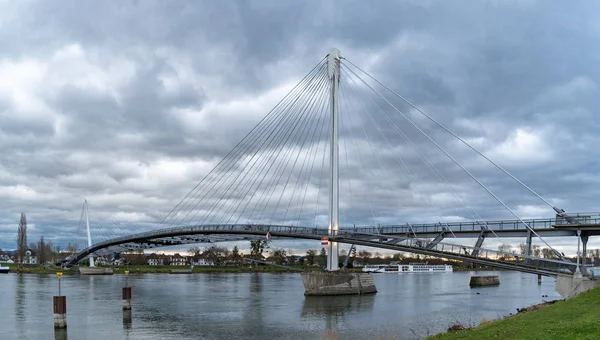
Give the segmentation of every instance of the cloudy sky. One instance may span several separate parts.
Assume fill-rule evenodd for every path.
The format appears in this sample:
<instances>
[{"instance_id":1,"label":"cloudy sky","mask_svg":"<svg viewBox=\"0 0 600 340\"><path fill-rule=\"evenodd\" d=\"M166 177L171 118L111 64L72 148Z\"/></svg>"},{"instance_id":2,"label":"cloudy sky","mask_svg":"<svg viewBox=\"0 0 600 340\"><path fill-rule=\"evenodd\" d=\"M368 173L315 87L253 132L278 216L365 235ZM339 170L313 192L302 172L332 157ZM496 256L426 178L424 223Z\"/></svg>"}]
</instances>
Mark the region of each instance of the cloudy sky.
<instances>
[{"instance_id":1,"label":"cloudy sky","mask_svg":"<svg viewBox=\"0 0 600 340\"><path fill-rule=\"evenodd\" d=\"M288 92L335 46L347 58L433 116L533 188L553 204L572 212L597 211L598 126L599 87L600 5L589 1L409 1L366 3L362 1L165 1L119 2L69 1L59 3L0 0L0 248L14 249L20 212L28 214L30 241L43 236L64 244L77 232L83 199L88 198L93 221L159 222ZM347 199L342 212L344 223L378 223L431 222L473 219L466 209L449 198L447 187L429 175L404 140L385 128L387 148L372 140L381 157L373 156L355 122L347 122L348 137L358 137L361 152L347 154L346 180L353 189L355 200ZM522 218L554 216L551 208L501 174L414 111L397 105L462 161ZM482 218L514 218L442 155L405 122L398 121L408 135L455 186L457 192ZM289 249L319 246L309 242L282 242L275 245ZM364 135L378 136L377 119L365 125ZM573 240L549 239L560 249L572 249ZM374 174L385 169L391 182L373 183ZM413 177L393 163L400 157L408 163ZM367 111L377 106L357 103L349 111ZM320 186L308 175L306 183L310 193ZM363 202L367 194L375 199L368 206ZM360 163L361 154L372 157ZM316 218L305 211L307 221Z\"/></svg>"}]
</instances>

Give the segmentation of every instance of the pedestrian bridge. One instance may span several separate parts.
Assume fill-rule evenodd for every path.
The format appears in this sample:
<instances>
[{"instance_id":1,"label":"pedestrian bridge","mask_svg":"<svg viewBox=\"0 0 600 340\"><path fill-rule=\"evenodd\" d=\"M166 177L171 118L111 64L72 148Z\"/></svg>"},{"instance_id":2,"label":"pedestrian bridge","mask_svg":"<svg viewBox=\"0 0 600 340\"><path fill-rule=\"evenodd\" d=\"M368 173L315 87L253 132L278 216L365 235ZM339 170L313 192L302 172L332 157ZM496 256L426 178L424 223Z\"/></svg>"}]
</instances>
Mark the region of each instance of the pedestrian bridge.
<instances>
[{"instance_id":1,"label":"pedestrian bridge","mask_svg":"<svg viewBox=\"0 0 600 340\"><path fill-rule=\"evenodd\" d=\"M561 273L571 273L575 271L576 264L566 259L554 258L539 258L529 255L520 255L482 248L481 244L474 246L460 245L444 242L438 237L434 239L423 238L433 231L424 226L415 226L413 233L407 233L403 227L394 226L386 227L366 227L341 229L331 236L327 229L295 226L248 224L216 224L174 227L138 233L106 240L93 245L76 254L69 264L74 265L91 254L110 254L123 251L142 250L168 246L229 241L250 240L264 237L268 233L275 239L296 239L319 240L327 236L330 242L359 245L462 261L480 265L549 276L555 276ZM565 236L560 229L555 228L558 236ZM440 230L442 234L450 234L450 230Z\"/></svg>"}]
</instances>

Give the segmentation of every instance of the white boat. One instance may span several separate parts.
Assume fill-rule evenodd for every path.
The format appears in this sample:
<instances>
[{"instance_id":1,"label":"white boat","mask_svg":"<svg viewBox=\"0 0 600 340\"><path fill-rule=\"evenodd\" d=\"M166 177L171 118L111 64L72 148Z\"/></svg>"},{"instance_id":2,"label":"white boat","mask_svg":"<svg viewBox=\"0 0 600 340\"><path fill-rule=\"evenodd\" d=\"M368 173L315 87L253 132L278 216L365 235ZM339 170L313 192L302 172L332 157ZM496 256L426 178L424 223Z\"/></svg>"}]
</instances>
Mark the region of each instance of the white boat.
<instances>
[{"instance_id":1,"label":"white boat","mask_svg":"<svg viewBox=\"0 0 600 340\"><path fill-rule=\"evenodd\" d=\"M414 263L406 264L392 263L388 265L366 265L362 270L363 272L378 273L399 273L397 274L405 273L444 272L452 272L454 268L450 265L430 265L426 263Z\"/></svg>"},{"instance_id":2,"label":"white boat","mask_svg":"<svg viewBox=\"0 0 600 340\"><path fill-rule=\"evenodd\" d=\"M9 273L10 268L8 267L0 266L0 273Z\"/></svg>"}]
</instances>

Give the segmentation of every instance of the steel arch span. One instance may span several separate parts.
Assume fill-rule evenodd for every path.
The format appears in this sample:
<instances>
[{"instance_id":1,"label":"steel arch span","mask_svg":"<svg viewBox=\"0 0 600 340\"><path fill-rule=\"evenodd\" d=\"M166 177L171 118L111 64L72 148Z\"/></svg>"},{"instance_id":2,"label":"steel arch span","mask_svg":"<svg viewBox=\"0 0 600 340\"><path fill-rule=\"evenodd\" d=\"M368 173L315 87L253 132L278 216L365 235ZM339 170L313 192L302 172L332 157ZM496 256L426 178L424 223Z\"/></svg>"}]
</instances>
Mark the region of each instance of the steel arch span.
<instances>
[{"instance_id":1,"label":"steel arch span","mask_svg":"<svg viewBox=\"0 0 600 340\"><path fill-rule=\"evenodd\" d=\"M142 250L168 246L190 244L246 240L262 238L268 233L274 238L319 240L323 237L328 237L329 241L350 244L354 244L397 251L403 251L423 255L462 261L487 266L549 276L553 276L574 270L575 264L567 260L537 258L532 256L518 255L481 248L446 243L433 240L414 237L401 237L397 234L375 234L364 232L362 228L356 229L340 229L331 237L327 229L295 226L248 224L213 224L176 227L139 233L107 240L93 245L76 254L74 258L69 261L68 265L72 266L92 254L105 254L130 250Z\"/></svg>"}]
</instances>

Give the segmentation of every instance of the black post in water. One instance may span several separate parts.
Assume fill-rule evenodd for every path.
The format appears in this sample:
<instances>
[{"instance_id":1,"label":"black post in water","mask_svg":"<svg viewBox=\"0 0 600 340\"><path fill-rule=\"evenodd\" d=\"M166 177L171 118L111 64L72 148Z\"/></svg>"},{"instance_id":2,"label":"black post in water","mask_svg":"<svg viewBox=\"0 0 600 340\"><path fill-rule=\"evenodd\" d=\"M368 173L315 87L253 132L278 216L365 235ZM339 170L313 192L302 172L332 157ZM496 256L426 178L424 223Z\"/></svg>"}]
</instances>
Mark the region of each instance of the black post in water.
<instances>
[{"instance_id":1,"label":"black post in water","mask_svg":"<svg viewBox=\"0 0 600 340\"><path fill-rule=\"evenodd\" d=\"M63 273L61 272L57 272L59 295L53 297L54 317L54 328L67 328L66 315L66 297L61 295L61 289L60 284Z\"/></svg>"}]
</instances>

